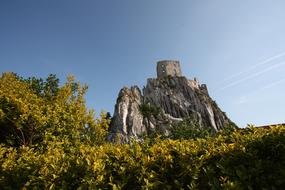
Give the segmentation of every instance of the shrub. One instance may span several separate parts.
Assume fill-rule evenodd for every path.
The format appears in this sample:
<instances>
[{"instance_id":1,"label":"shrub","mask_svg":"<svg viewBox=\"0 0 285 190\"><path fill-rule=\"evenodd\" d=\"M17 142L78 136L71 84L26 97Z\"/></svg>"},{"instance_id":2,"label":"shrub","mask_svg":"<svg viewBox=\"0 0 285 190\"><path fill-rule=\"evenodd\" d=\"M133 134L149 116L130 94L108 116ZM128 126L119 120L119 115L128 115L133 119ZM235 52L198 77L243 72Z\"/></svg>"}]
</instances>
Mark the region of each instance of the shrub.
<instances>
[{"instance_id":1,"label":"shrub","mask_svg":"<svg viewBox=\"0 0 285 190\"><path fill-rule=\"evenodd\" d=\"M198 121L188 118L189 119L184 119L184 120L170 127L170 138L173 139L189 139L204 138L209 137L212 133L212 132L211 128L208 128L208 129L201 126L198 122Z\"/></svg>"},{"instance_id":2,"label":"shrub","mask_svg":"<svg viewBox=\"0 0 285 190\"><path fill-rule=\"evenodd\" d=\"M150 118L152 116L156 117L161 113L161 109L158 107L154 105L152 105L148 103L144 103L140 105L139 108L140 113L146 118Z\"/></svg>"},{"instance_id":3,"label":"shrub","mask_svg":"<svg viewBox=\"0 0 285 190\"><path fill-rule=\"evenodd\" d=\"M44 96L45 92L39 90L38 85L32 87L24 81L18 79L14 74L6 73L0 79L0 169L0 189L283 189L285 185L285 126L280 126L265 128L230 129L218 133L213 136L208 136L195 125L189 129L189 123L181 123L172 139L162 139L158 138L150 142L138 143L134 141L129 144L112 144L105 142L108 125L108 120L106 114L102 114L100 118L94 119L93 112L86 109L84 97L87 87L81 87L79 83L74 84L74 80L71 76L66 83L57 90L47 91L50 96ZM142 109L148 115L152 116L158 112L156 108L146 106Z\"/></svg>"},{"instance_id":4,"label":"shrub","mask_svg":"<svg viewBox=\"0 0 285 190\"><path fill-rule=\"evenodd\" d=\"M89 189L188 189L282 189L285 184L285 126L280 126L268 129L235 130L229 136L219 135L205 139L187 140L160 140L152 145L135 143L122 145L108 144L97 146L80 143L76 146L69 146L63 142L52 143L43 149L35 149L31 147L22 146L18 148L0 146L0 169L1 173L0 186L4 189L19 189L23 188L32 189Z\"/></svg>"}]
</instances>

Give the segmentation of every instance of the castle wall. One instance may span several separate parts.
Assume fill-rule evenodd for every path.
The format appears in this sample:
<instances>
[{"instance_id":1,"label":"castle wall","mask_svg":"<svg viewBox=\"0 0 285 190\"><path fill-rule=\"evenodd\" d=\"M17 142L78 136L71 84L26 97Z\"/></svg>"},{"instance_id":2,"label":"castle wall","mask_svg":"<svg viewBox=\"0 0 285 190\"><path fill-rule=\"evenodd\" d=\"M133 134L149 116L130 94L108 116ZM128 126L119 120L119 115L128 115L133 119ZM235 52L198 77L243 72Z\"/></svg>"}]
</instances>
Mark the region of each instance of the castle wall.
<instances>
[{"instance_id":1,"label":"castle wall","mask_svg":"<svg viewBox=\"0 0 285 190\"><path fill-rule=\"evenodd\" d=\"M182 75L179 61L165 60L166 61L161 61L157 62L157 76L158 78L162 78L167 76L171 76L175 77L176 76L180 76Z\"/></svg>"},{"instance_id":2,"label":"castle wall","mask_svg":"<svg viewBox=\"0 0 285 190\"><path fill-rule=\"evenodd\" d=\"M199 82L195 80L188 80L188 82L189 86L190 86L195 89L199 89Z\"/></svg>"}]
</instances>

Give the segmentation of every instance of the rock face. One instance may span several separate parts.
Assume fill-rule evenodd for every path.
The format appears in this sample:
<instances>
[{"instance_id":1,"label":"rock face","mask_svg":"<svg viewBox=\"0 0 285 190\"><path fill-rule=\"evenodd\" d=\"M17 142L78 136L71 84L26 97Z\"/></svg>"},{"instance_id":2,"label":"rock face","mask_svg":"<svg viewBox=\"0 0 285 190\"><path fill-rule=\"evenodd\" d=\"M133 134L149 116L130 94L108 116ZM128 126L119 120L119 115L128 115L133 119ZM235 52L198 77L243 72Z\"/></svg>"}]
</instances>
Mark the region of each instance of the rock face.
<instances>
[{"instance_id":1,"label":"rock face","mask_svg":"<svg viewBox=\"0 0 285 190\"><path fill-rule=\"evenodd\" d=\"M109 136L110 140L118 140L121 142L127 142L129 141L129 137L133 137L138 139L138 135L139 135L143 134L146 130L146 128L143 124L143 117L139 110L139 106L142 104L143 100L140 89L136 86L130 88L124 87L119 93L115 107L114 115L111 122L111 126L110 129L111 135ZM117 139L114 138L119 138Z\"/></svg>"},{"instance_id":2,"label":"rock face","mask_svg":"<svg viewBox=\"0 0 285 190\"><path fill-rule=\"evenodd\" d=\"M169 133L169 128L174 123L181 121L185 118L195 119L202 127L211 128L215 133L231 122L210 97L205 84L200 85L196 79L190 80L182 76L177 76L175 72L168 71L169 75L164 77L160 75L156 78L147 80L147 84L142 93L138 87L136 86L129 88L125 87L120 91L115 108L114 114L111 122L109 140L117 141L122 143L127 142L132 138L139 140L145 135L148 135L155 131L159 131L166 135ZM180 66L178 69L176 65L172 68L180 70ZM171 69L171 64L167 66Z\"/></svg>"}]
</instances>

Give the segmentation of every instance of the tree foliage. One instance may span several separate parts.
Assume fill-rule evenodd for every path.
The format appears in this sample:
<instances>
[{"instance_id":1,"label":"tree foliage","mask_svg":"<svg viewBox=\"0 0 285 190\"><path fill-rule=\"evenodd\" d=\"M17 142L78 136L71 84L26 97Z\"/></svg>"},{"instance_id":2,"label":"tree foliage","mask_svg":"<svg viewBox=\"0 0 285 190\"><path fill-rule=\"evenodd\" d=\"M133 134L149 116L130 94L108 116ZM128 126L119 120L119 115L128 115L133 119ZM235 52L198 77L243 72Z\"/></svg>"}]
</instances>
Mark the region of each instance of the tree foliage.
<instances>
[{"instance_id":1,"label":"tree foliage","mask_svg":"<svg viewBox=\"0 0 285 190\"><path fill-rule=\"evenodd\" d=\"M93 142L101 141L103 137L107 132L108 124L104 114L101 115L101 119L94 119L94 111L86 108L84 96L87 90L87 86L74 81L74 76L69 76L66 83L59 88L59 79L54 75L49 75L46 80L38 79L34 77L26 79L19 77L13 73L4 73L0 79L0 142L10 146L33 145L44 143L55 139L59 140L66 139L73 143L81 141ZM100 134L102 136L96 136Z\"/></svg>"}]
</instances>

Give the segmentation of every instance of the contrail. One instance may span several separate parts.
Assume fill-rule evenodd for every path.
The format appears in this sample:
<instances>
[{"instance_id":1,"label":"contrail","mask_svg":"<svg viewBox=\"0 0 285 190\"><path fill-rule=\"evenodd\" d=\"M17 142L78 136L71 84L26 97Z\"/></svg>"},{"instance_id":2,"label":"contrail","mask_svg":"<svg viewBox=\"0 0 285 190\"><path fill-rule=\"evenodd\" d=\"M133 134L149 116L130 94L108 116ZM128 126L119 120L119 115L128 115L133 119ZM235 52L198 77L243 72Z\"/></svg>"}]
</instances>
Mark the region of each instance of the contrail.
<instances>
[{"instance_id":1,"label":"contrail","mask_svg":"<svg viewBox=\"0 0 285 190\"><path fill-rule=\"evenodd\" d=\"M279 84L285 82L285 78L282 79L274 82L273 82L267 85L260 89L262 90L267 89L271 87Z\"/></svg>"},{"instance_id":2,"label":"contrail","mask_svg":"<svg viewBox=\"0 0 285 190\"><path fill-rule=\"evenodd\" d=\"M241 83L242 82L246 81L246 80L254 78L260 75L273 69L281 66L285 64L285 61L282 62L278 64L272 65L263 70L248 76L241 79L233 82L219 89L219 90L223 90L230 87L234 86Z\"/></svg>"},{"instance_id":3,"label":"contrail","mask_svg":"<svg viewBox=\"0 0 285 190\"><path fill-rule=\"evenodd\" d=\"M222 83L224 82L232 79L242 75L248 72L253 70L258 67L266 64L272 61L285 55L285 51L281 53L274 56L270 57L265 60L253 65L246 70L244 71L242 71L232 75L225 79L220 82Z\"/></svg>"}]
</instances>

